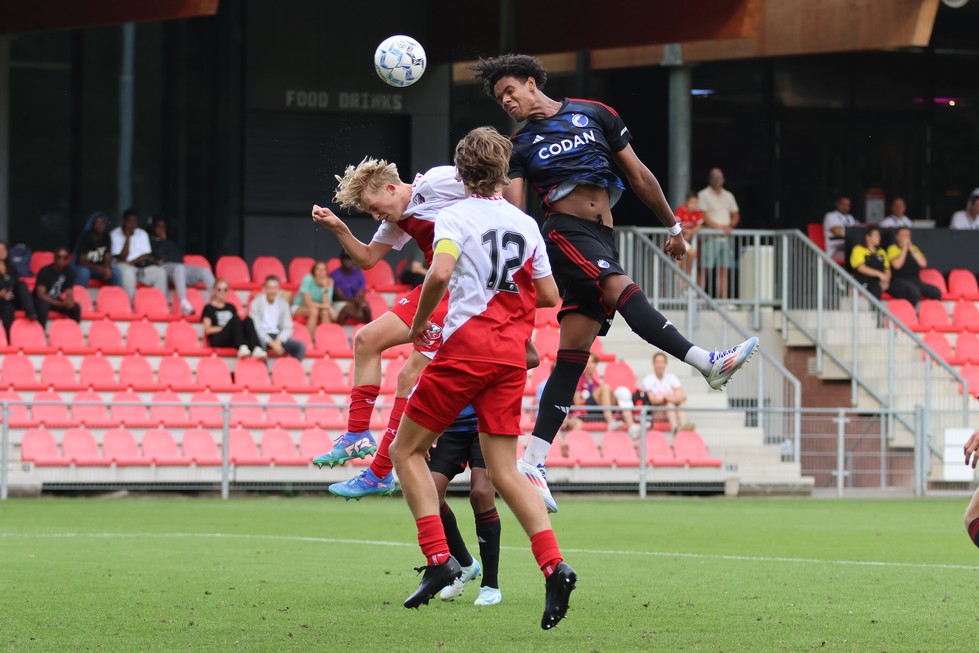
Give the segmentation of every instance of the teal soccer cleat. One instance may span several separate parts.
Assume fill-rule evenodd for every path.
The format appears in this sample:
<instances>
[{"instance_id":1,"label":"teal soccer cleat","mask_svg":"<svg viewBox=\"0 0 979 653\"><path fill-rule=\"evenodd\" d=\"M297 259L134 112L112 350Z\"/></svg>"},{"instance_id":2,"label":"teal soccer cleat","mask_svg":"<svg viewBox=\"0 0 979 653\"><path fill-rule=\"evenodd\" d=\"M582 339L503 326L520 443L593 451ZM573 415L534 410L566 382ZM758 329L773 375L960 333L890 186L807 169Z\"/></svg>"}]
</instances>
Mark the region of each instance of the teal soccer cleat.
<instances>
[{"instance_id":1,"label":"teal soccer cleat","mask_svg":"<svg viewBox=\"0 0 979 653\"><path fill-rule=\"evenodd\" d=\"M313 459L312 463L321 468L325 465L332 467L343 464L355 458L363 458L377 451L377 446L374 439L369 430L357 433L347 432L336 441L332 450Z\"/></svg>"},{"instance_id":2,"label":"teal soccer cleat","mask_svg":"<svg viewBox=\"0 0 979 653\"><path fill-rule=\"evenodd\" d=\"M347 499L359 499L366 496L377 495L381 496L392 494L395 490L395 485L392 473L388 473L383 479L378 479L374 473L369 468L360 474L344 482L332 484L329 488L329 492Z\"/></svg>"}]
</instances>

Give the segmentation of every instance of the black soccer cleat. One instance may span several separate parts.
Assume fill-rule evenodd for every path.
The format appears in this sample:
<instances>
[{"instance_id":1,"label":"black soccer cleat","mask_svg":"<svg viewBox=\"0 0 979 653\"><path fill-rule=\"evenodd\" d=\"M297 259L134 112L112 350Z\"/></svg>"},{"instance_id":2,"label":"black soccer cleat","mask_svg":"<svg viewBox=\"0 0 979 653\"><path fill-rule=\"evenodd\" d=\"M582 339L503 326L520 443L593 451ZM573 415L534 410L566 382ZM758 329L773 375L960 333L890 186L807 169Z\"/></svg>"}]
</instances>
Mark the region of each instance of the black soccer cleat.
<instances>
[{"instance_id":1,"label":"black soccer cleat","mask_svg":"<svg viewBox=\"0 0 979 653\"><path fill-rule=\"evenodd\" d=\"M446 562L440 565L432 565L415 568L417 572L424 572L420 585L404 602L404 608L417 608L423 604L427 605L432 598L445 587L452 584L454 580L460 578L462 573L461 567L455 558L450 556ZM565 610L568 603L565 598Z\"/></svg>"},{"instance_id":2,"label":"black soccer cleat","mask_svg":"<svg viewBox=\"0 0 979 653\"><path fill-rule=\"evenodd\" d=\"M565 563L561 562L556 566L555 570L545 582L546 591L545 598L545 606L541 624L542 629L548 630L554 627L565 617L569 604L569 600L571 593L575 588L577 577L575 571Z\"/></svg>"}]
</instances>

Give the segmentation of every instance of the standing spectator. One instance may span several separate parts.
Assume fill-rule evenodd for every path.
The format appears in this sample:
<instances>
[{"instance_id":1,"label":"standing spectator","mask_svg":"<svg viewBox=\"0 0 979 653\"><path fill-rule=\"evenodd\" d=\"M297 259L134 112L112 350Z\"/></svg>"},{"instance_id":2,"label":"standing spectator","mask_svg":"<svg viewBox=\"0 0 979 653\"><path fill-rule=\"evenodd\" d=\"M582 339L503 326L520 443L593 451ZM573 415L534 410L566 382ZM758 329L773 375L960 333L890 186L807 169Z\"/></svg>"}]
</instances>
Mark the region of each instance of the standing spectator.
<instances>
[{"instance_id":1,"label":"standing spectator","mask_svg":"<svg viewBox=\"0 0 979 653\"><path fill-rule=\"evenodd\" d=\"M905 227L910 228L913 226L910 218L905 214L906 210L906 204L902 197L897 197L892 201L891 208L891 213L878 225L882 228L896 228Z\"/></svg>"},{"instance_id":2,"label":"standing spectator","mask_svg":"<svg viewBox=\"0 0 979 653\"><path fill-rule=\"evenodd\" d=\"M215 278L210 269L200 266L183 264L183 253L178 244L167 239L167 223L165 218L161 216L151 216L149 220L151 247L154 261L163 267L169 280L173 285L183 313L188 315L194 313L194 309L187 297L187 286L202 284L207 288L212 288L215 284Z\"/></svg>"},{"instance_id":3,"label":"standing spectator","mask_svg":"<svg viewBox=\"0 0 979 653\"><path fill-rule=\"evenodd\" d=\"M334 270L330 275L334 283L334 300L341 303L337 304L338 312L336 320L339 324L343 324L352 319L357 322L368 323L373 319L370 307L365 298L366 292L366 279L364 273L344 249L339 256L341 266Z\"/></svg>"},{"instance_id":4,"label":"standing spectator","mask_svg":"<svg viewBox=\"0 0 979 653\"><path fill-rule=\"evenodd\" d=\"M653 372L645 376L641 381L638 389L643 395L643 403L652 406L664 406L670 408L665 414L672 430L691 430L695 428L693 424L687 421L686 413L682 410L686 401L686 397L679 379L672 373L666 371L667 363L667 356L662 352L657 352L652 357Z\"/></svg>"},{"instance_id":5,"label":"standing spectator","mask_svg":"<svg viewBox=\"0 0 979 653\"><path fill-rule=\"evenodd\" d=\"M33 301L25 283L21 281L16 266L9 261L6 241L0 241L0 316L9 341L11 327L17 308L24 310L28 319L32 320L36 319L36 315Z\"/></svg>"},{"instance_id":6,"label":"standing spectator","mask_svg":"<svg viewBox=\"0 0 979 653\"><path fill-rule=\"evenodd\" d=\"M263 291L252 300L249 313L255 327L260 344L270 353L275 356L291 355L300 360L304 359L305 345L300 341L290 338L293 328L293 322L289 305L280 295L280 281L277 276L271 275L265 279Z\"/></svg>"},{"instance_id":7,"label":"standing spectator","mask_svg":"<svg viewBox=\"0 0 979 653\"><path fill-rule=\"evenodd\" d=\"M675 215L681 227L684 240L688 243L686 259L684 263L684 269L687 274L691 274L694 262L697 256L697 250L694 238L704 223L704 214L699 208L699 202L697 194L689 191L685 197L685 203L676 210Z\"/></svg>"},{"instance_id":8,"label":"standing spectator","mask_svg":"<svg viewBox=\"0 0 979 653\"><path fill-rule=\"evenodd\" d=\"M102 283L116 286L122 286L122 276L118 267L112 259L111 250L111 239L107 230L108 218L104 213L98 211L91 214L87 220L77 243L74 254L75 284L86 288L93 277Z\"/></svg>"},{"instance_id":9,"label":"standing spectator","mask_svg":"<svg viewBox=\"0 0 979 653\"><path fill-rule=\"evenodd\" d=\"M979 230L979 187L972 191L967 202L965 209L954 213L951 220L950 229L955 230Z\"/></svg>"},{"instance_id":10,"label":"standing spectator","mask_svg":"<svg viewBox=\"0 0 979 653\"><path fill-rule=\"evenodd\" d=\"M730 235L740 222L740 214L738 205L732 193L724 188L724 174L720 168L712 168L709 173L708 185L698 193L698 203L704 214L704 227L721 231ZM701 262L700 285L705 288L706 271L717 269L717 298L728 299L728 270L733 266L734 260L732 238L725 236L706 238L701 247Z\"/></svg>"},{"instance_id":11,"label":"standing spectator","mask_svg":"<svg viewBox=\"0 0 979 653\"><path fill-rule=\"evenodd\" d=\"M210 300L202 312L202 320L204 336L211 347L229 347L236 348L238 357L243 358L250 355L258 359L265 359L268 355L261 345L252 317L247 317L243 320L239 317L236 307L225 300L230 289L228 282L219 278L213 285Z\"/></svg>"},{"instance_id":12,"label":"standing spectator","mask_svg":"<svg viewBox=\"0 0 979 653\"><path fill-rule=\"evenodd\" d=\"M938 287L921 281L919 274L922 269L927 267L927 260L918 247L912 243L911 228L903 227L897 231L895 243L889 246L886 252L888 265L891 271L891 279L888 291L893 297L906 299L916 306L922 295L930 299L941 299L941 291Z\"/></svg>"},{"instance_id":13,"label":"standing spectator","mask_svg":"<svg viewBox=\"0 0 979 653\"><path fill-rule=\"evenodd\" d=\"M846 244L845 239L845 228L858 225L854 216L849 213L851 208L851 201L849 197L840 195L835 201L835 210L825 214L823 221L827 254L842 265L845 259Z\"/></svg>"},{"instance_id":14,"label":"standing spectator","mask_svg":"<svg viewBox=\"0 0 979 653\"><path fill-rule=\"evenodd\" d=\"M73 296L73 287L75 283L75 272L69 264L71 255L67 247L56 248L54 262L42 268L37 275L35 287L35 292L37 319L42 326L46 325L49 312L53 310L63 314L80 323L81 311L80 306L75 303Z\"/></svg>"},{"instance_id":15,"label":"standing spectator","mask_svg":"<svg viewBox=\"0 0 979 653\"><path fill-rule=\"evenodd\" d=\"M853 275L870 293L879 300L883 292L889 289L891 273L885 251L880 246L881 238L879 226L869 226L866 230L862 243L855 245L851 251L849 260Z\"/></svg>"},{"instance_id":16,"label":"standing spectator","mask_svg":"<svg viewBox=\"0 0 979 653\"><path fill-rule=\"evenodd\" d=\"M304 275L292 302L292 312L295 317L306 317L306 326L313 337L319 323L329 323L337 321L337 314L332 305L334 289L334 282L328 272L327 263L318 260L313 265L310 273Z\"/></svg>"},{"instance_id":17,"label":"standing spectator","mask_svg":"<svg viewBox=\"0 0 979 653\"><path fill-rule=\"evenodd\" d=\"M145 285L152 286L166 294L167 288L167 275L165 269L153 263L152 246L147 232L138 227L138 213L131 208L123 212L121 226L110 231L111 243L111 251L121 273L122 285L132 302L135 295L137 281Z\"/></svg>"}]
</instances>

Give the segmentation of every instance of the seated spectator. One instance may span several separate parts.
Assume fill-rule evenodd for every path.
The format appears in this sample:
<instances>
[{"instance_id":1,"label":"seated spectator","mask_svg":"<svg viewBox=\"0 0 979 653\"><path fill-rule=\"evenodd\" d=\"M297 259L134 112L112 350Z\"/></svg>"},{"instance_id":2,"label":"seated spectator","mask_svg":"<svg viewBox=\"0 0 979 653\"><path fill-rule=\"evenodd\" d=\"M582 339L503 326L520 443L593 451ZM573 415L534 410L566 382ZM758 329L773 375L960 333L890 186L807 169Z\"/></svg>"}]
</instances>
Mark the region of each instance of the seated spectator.
<instances>
[{"instance_id":1,"label":"seated spectator","mask_svg":"<svg viewBox=\"0 0 979 653\"><path fill-rule=\"evenodd\" d=\"M122 285L133 302L137 281L145 285L153 286L166 295L167 287L167 273L161 266L154 264L151 243L147 232L138 227L138 214L131 208L123 212L122 225L110 231L111 243L111 251L122 277Z\"/></svg>"},{"instance_id":2,"label":"seated spectator","mask_svg":"<svg viewBox=\"0 0 979 653\"><path fill-rule=\"evenodd\" d=\"M965 209L958 211L953 214L949 228L953 230L975 230L979 229L979 188L975 188L969 196Z\"/></svg>"},{"instance_id":3,"label":"seated spectator","mask_svg":"<svg viewBox=\"0 0 979 653\"><path fill-rule=\"evenodd\" d=\"M167 239L167 223L165 218L161 216L151 216L149 224L151 232L150 238L153 260L165 270L168 279L172 283L183 313L189 315L194 313L194 309L187 297L187 287L202 284L207 288L214 287L215 279L210 269L200 266L183 264L184 254L179 245Z\"/></svg>"},{"instance_id":4,"label":"seated spectator","mask_svg":"<svg viewBox=\"0 0 979 653\"><path fill-rule=\"evenodd\" d=\"M699 210L699 202L697 193L688 192L685 197L685 203L676 210L675 215L681 226L683 236L688 245L684 266L685 272L690 275L698 252L692 242L697 232L703 227L704 221L703 212Z\"/></svg>"},{"instance_id":5,"label":"seated spectator","mask_svg":"<svg viewBox=\"0 0 979 653\"><path fill-rule=\"evenodd\" d=\"M201 317L205 339L212 348L225 347L236 348L238 357L243 358L250 355L258 359L265 359L269 355L261 345L252 318L247 316L243 321L239 316L236 307L225 300L230 289L229 283L219 278L213 285L209 303L203 309Z\"/></svg>"},{"instance_id":6,"label":"seated spectator","mask_svg":"<svg viewBox=\"0 0 979 653\"><path fill-rule=\"evenodd\" d=\"M921 281L919 274L922 269L927 267L927 260L918 247L912 243L912 233L910 228L902 227L897 231L895 243L889 246L886 251L888 265L891 271L891 279L888 291L893 297L906 299L914 305L918 303L922 295L931 299L941 299L941 291L938 287Z\"/></svg>"},{"instance_id":7,"label":"seated spectator","mask_svg":"<svg viewBox=\"0 0 979 653\"><path fill-rule=\"evenodd\" d=\"M866 229L862 243L855 245L852 250L849 259L850 266L854 277L860 283L875 297L879 300L883 292L889 289L891 278L891 273L885 251L880 247L881 237L879 227L871 226Z\"/></svg>"},{"instance_id":8,"label":"seated spectator","mask_svg":"<svg viewBox=\"0 0 979 653\"><path fill-rule=\"evenodd\" d=\"M363 272L352 259L346 251L341 251L339 256L340 266L333 271L330 275L334 283L334 299L337 312L336 323L343 324L350 320L366 324L372 320L372 313L370 307L365 298L366 292L366 278Z\"/></svg>"},{"instance_id":9,"label":"seated spectator","mask_svg":"<svg viewBox=\"0 0 979 653\"><path fill-rule=\"evenodd\" d=\"M108 220L107 216L101 212L96 212L90 215L77 242L74 254L74 261L75 281L78 286L87 287L92 277L105 284L116 286L122 286L122 278L121 271L112 259L111 250L111 239L107 230Z\"/></svg>"},{"instance_id":10,"label":"seated spectator","mask_svg":"<svg viewBox=\"0 0 979 653\"><path fill-rule=\"evenodd\" d=\"M289 305L279 294L281 285L278 277L271 275L266 278L262 292L253 299L250 305L249 315L254 324L260 344L273 356L283 356L288 354L300 360L305 356L305 343L290 338L294 326Z\"/></svg>"},{"instance_id":11,"label":"seated spectator","mask_svg":"<svg viewBox=\"0 0 979 653\"><path fill-rule=\"evenodd\" d=\"M892 202L891 207L891 213L881 222L879 226L884 229L905 227L910 228L913 226L910 218L905 214L906 206L904 199L897 196Z\"/></svg>"},{"instance_id":12,"label":"seated spectator","mask_svg":"<svg viewBox=\"0 0 979 653\"><path fill-rule=\"evenodd\" d=\"M823 221L827 254L839 263L843 264L845 252L845 228L858 225L855 218L849 213L851 206L850 198L846 196L839 196L835 202L835 210L825 214Z\"/></svg>"},{"instance_id":13,"label":"seated spectator","mask_svg":"<svg viewBox=\"0 0 979 653\"><path fill-rule=\"evenodd\" d=\"M64 314L79 323L81 318L81 310L79 305L75 303L73 296L73 287L75 283L75 274L69 263L71 255L67 247L58 247L55 251L55 257L54 262L44 267L38 272L35 285L35 305L38 321L45 327L50 310Z\"/></svg>"},{"instance_id":14,"label":"seated spectator","mask_svg":"<svg viewBox=\"0 0 979 653\"><path fill-rule=\"evenodd\" d=\"M36 313L31 295L26 285L20 278L17 268L9 261L7 245L5 241L0 241L0 316L9 341L11 327L17 309L24 310L28 319L36 320Z\"/></svg>"},{"instance_id":15,"label":"seated spectator","mask_svg":"<svg viewBox=\"0 0 979 653\"><path fill-rule=\"evenodd\" d=\"M686 413L682 410L687 400L682 386L678 378L672 373L666 371L668 359L665 353L657 352L652 357L653 372L647 375L640 381L638 390L642 394L641 400L644 404L652 406L664 406L670 408L665 414L672 431L683 430L692 430L696 427L687 420Z\"/></svg>"},{"instance_id":16,"label":"seated spectator","mask_svg":"<svg viewBox=\"0 0 979 653\"><path fill-rule=\"evenodd\" d=\"M573 398L573 404L579 406L621 406L619 398L615 397L610 386L601 379L597 371L598 357L592 353L581 377ZM593 411L571 411L571 416L586 422L606 422L609 430L613 431L626 428L631 430L634 420L631 409L634 405L631 399L631 394L626 388L626 392L630 395L625 405L628 409L620 413L609 408L604 409L601 415Z\"/></svg>"},{"instance_id":17,"label":"seated spectator","mask_svg":"<svg viewBox=\"0 0 979 653\"><path fill-rule=\"evenodd\" d=\"M327 263L318 260L313 265L310 273L303 276L292 303L292 316L306 318L306 326L313 337L319 323L331 323L337 321L337 314L332 304L334 283L328 272Z\"/></svg>"}]
</instances>

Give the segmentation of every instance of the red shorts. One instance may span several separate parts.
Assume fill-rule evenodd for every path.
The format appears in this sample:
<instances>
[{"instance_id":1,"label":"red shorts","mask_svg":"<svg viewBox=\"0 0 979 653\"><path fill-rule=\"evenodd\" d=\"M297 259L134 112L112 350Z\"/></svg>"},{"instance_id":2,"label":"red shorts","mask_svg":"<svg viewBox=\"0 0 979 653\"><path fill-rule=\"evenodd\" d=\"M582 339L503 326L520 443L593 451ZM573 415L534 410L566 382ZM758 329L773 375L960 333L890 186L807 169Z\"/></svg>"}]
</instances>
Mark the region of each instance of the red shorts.
<instances>
[{"instance_id":1,"label":"red shorts","mask_svg":"<svg viewBox=\"0 0 979 653\"><path fill-rule=\"evenodd\" d=\"M455 360L436 357L423 371L406 407L404 415L433 432L441 433L453 423L458 415L468 404L472 404L477 416L479 431L491 434L521 436L520 415L527 374L525 368L502 365L495 362Z\"/></svg>"},{"instance_id":2,"label":"red shorts","mask_svg":"<svg viewBox=\"0 0 979 653\"><path fill-rule=\"evenodd\" d=\"M416 314L422 286L418 286L396 302L390 311L410 327ZM442 299L429 320L440 327L444 327L444 322L448 308L448 292ZM414 345L415 349L423 353L436 351L441 343L441 336L429 347L422 347L417 344Z\"/></svg>"}]
</instances>

